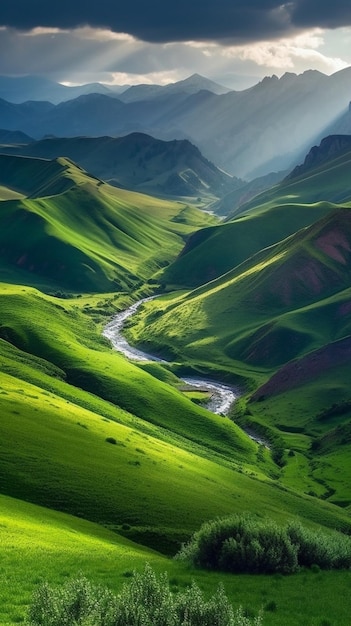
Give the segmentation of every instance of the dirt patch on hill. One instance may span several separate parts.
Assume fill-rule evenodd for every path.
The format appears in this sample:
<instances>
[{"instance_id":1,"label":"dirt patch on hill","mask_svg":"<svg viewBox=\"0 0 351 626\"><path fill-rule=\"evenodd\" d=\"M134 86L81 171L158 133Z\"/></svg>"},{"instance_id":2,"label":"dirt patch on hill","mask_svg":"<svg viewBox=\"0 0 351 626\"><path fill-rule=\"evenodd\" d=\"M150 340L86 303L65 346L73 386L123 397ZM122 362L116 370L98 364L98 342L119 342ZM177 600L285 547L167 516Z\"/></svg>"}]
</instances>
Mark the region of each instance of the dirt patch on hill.
<instances>
[{"instance_id":1,"label":"dirt patch on hill","mask_svg":"<svg viewBox=\"0 0 351 626\"><path fill-rule=\"evenodd\" d=\"M323 233L315 242L316 247L323 251L326 255L338 262L346 265L347 261L347 258L345 258L345 252L349 253L351 249L350 247L350 243L345 235L339 228L335 228L329 232Z\"/></svg>"},{"instance_id":2,"label":"dirt patch on hill","mask_svg":"<svg viewBox=\"0 0 351 626\"><path fill-rule=\"evenodd\" d=\"M274 395L279 394L297 387L317 378L330 369L350 363L351 359L351 336L345 338L329 344L299 359L297 359L286 364L273 375L268 382L261 386L251 397L250 401L258 401Z\"/></svg>"}]
</instances>

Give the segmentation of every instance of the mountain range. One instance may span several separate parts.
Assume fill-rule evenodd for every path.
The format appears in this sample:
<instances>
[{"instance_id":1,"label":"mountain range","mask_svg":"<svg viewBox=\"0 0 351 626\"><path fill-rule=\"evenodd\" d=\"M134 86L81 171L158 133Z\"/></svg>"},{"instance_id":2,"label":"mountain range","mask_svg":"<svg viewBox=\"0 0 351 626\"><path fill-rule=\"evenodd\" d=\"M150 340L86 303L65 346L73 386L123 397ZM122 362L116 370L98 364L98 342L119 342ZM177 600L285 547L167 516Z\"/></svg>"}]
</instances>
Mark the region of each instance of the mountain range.
<instances>
[{"instance_id":1,"label":"mountain range","mask_svg":"<svg viewBox=\"0 0 351 626\"><path fill-rule=\"evenodd\" d=\"M214 93L221 94L226 93L231 90L198 74L194 74L186 79L163 86L159 85L140 84L136 86L95 83L84 84L79 86L70 86L39 76L33 76L29 75L21 77L0 76L0 98L13 103L22 103L28 101L48 101L54 105L87 94L98 93L112 96L118 94L124 102L148 99L158 95L173 94L180 92L191 94L205 89Z\"/></svg>"},{"instance_id":2,"label":"mountain range","mask_svg":"<svg viewBox=\"0 0 351 626\"><path fill-rule=\"evenodd\" d=\"M62 137L107 135L115 137L133 132L143 132L164 140L188 139L198 147L207 159L231 174L245 179L257 177L276 170L291 169L317 138L326 135L325 129L348 111L351 87L351 68L347 68L329 76L313 70L300 75L286 74L279 79L275 76L265 78L255 86L240 92L231 91L221 95L199 87L199 81L195 80L192 94L188 92L185 84L157 89L153 96L129 102L104 94L89 94L55 105L45 102L10 103L4 100L0 101L1 127L10 130L20 130L38 139L48 134Z\"/></svg>"}]
</instances>

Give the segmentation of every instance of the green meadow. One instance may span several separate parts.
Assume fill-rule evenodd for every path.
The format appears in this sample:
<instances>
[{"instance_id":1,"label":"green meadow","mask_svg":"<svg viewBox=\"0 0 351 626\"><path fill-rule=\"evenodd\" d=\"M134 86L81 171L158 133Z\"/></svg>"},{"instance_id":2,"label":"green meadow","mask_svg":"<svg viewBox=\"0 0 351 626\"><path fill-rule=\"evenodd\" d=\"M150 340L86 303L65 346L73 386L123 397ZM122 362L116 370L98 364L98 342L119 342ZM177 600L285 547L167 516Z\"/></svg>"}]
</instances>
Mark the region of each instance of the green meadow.
<instances>
[{"instance_id":1,"label":"green meadow","mask_svg":"<svg viewBox=\"0 0 351 626\"><path fill-rule=\"evenodd\" d=\"M258 195L235 211L234 215L228 217L224 223L211 228L203 229L193 235L176 261L163 271L160 279L167 289L178 289L182 287L193 288L212 280L237 266L261 250L275 244L327 215L334 209L341 207L350 207L351 199L350 170L351 154L347 153L328 161L317 168L291 179L287 179Z\"/></svg>"},{"instance_id":2,"label":"green meadow","mask_svg":"<svg viewBox=\"0 0 351 626\"><path fill-rule=\"evenodd\" d=\"M281 523L297 518L308 527L351 531L349 477L351 399L349 395L349 365L340 361L328 365L317 375L289 387L260 394L290 362L300 363L349 336L349 243L351 236L348 212L326 202L262 205L220 226L216 219L191 206L113 188L64 159L50 160L0 156L0 281L0 424L0 623L11 626L24 620L32 592L42 580L57 584L81 574L118 592L136 568L140 572L148 561L158 573L167 571L173 592L196 581L209 597L221 581L234 606L242 605L250 618L263 609L264 625L348 625L350 572L302 571L291 576L232 575L193 569L172 557L204 521L233 513L253 512ZM126 336L149 351L166 356L169 363L131 362L111 349L101 330L111 317L137 299L156 292L160 297L145 304L126 325ZM228 418L210 413L205 407L206 394L183 386L182 374L214 378L236 386L242 395ZM245 431L252 431L268 441L268 448L253 441ZM308 279L317 289L305 289Z\"/></svg>"}]
</instances>

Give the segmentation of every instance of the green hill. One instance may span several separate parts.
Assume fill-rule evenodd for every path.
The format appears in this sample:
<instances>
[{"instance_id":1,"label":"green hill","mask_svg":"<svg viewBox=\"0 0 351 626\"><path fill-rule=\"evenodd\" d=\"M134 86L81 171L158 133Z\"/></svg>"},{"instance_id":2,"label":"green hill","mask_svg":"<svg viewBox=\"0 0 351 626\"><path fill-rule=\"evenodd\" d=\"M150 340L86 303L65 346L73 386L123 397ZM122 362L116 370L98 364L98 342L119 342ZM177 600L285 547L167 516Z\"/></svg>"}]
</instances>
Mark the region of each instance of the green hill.
<instances>
[{"instance_id":1,"label":"green hill","mask_svg":"<svg viewBox=\"0 0 351 626\"><path fill-rule=\"evenodd\" d=\"M148 341L152 342L154 336L161 336L164 344L179 349L186 354L203 359L208 353L208 360L221 361L225 356L243 362L269 367L289 360L317 341L317 320L315 311L317 307L327 310L326 299L340 294L350 286L351 213L347 208L333 213L275 245L264 249L230 271L187 294L160 305L158 300L147 305L152 310L162 307L164 313L153 321L152 315L146 323ZM331 316L321 312L320 316L322 325L319 340L321 346L326 338L326 327ZM340 328L336 326L335 315L333 319L334 333L340 332L348 321L340 314ZM313 320L307 333L307 307L313 304ZM284 326L296 327L295 338L284 336ZM174 319L178 320L183 332L178 332L174 325ZM292 315L297 320L303 319L304 323L293 322ZM135 327L128 333L137 332ZM139 314L142 321L145 315ZM204 338L205 324L207 332ZM297 330L301 325L301 334Z\"/></svg>"},{"instance_id":2,"label":"green hill","mask_svg":"<svg viewBox=\"0 0 351 626\"><path fill-rule=\"evenodd\" d=\"M241 207L237 212L244 213L252 209L261 211L272 206L289 203L297 204L301 203L329 202L339 204L349 203L351 199L350 172L351 168L351 156L350 145L346 137L343 143L342 137L332 136L324 139L318 148L313 148L307 156L304 165L298 167L281 183L260 194Z\"/></svg>"},{"instance_id":3,"label":"green hill","mask_svg":"<svg viewBox=\"0 0 351 626\"><path fill-rule=\"evenodd\" d=\"M205 521L220 515L249 511L281 521L298 517L306 524L351 531L349 482L351 478L350 452L349 341L351 219L349 209L332 210L331 204L292 207L265 207L222 226L193 232L214 220L185 204L168 202L109 187L63 158L53 161L4 157L0 183L5 197L0 203L0 366L1 430L0 447L1 561L0 620L11 625L22 621L31 592L42 579L58 582L82 572L117 589L132 570L148 559L158 570L169 569L174 589L190 584L193 572L167 558ZM113 351L100 332L108 317L157 285L161 268L175 259L187 240L186 250L177 262L219 237L215 250L224 252L222 234L241 228L242 246L230 271L190 292L171 294L147 302L129 323L128 335L153 350L166 352L172 363L136 365ZM225 580L235 596L258 611L265 596L278 607L276 612L266 609L266 624L296 626L295 616L309 614L314 621L332 617L330 609L322 608L326 588L342 594L349 581L349 573L300 574L290 582L250 577ZM231 420L211 413L189 399L177 374L197 372L239 385L243 396L234 408ZM207 593L220 581L219 574L197 573ZM270 441L270 449L251 440L242 427ZM348 623L340 606L334 613L342 626ZM250 232L255 224L256 239L249 251ZM188 265L190 281L196 272ZM276 236L275 245L263 244ZM269 235L261 234L266 223Z\"/></svg>"},{"instance_id":4,"label":"green hill","mask_svg":"<svg viewBox=\"0 0 351 626\"><path fill-rule=\"evenodd\" d=\"M167 202L111 187L92 177L66 159L60 158L54 161L30 158L0 155L0 184L23 194L25 198L1 202L0 210L0 251L3 279L28 284L46 285L76 292L99 292L132 289L143 283L159 268L170 262L181 249L189 232L214 220L209 216L184 204Z\"/></svg>"},{"instance_id":5,"label":"green hill","mask_svg":"<svg viewBox=\"0 0 351 626\"><path fill-rule=\"evenodd\" d=\"M65 155L93 174L113 185L158 196L171 197L191 196L196 198L200 196L210 200L220 197L243 183L220 170L203 156L195 146L186 140L163 141L142 133L132 133L121 137L84 137L60 138L52 137L29 142L24 146L22 141L16 146L2 146L1 150L5 152L49 159L53 159Z\"/></svg>"},{"instance_id":6,"label":"green hill","mask_svg":"<svg viewBox=\"0 0 351 626\"><path fill-rule=\"evenodd\" d=\"M6 572L6 577L2 576L0 591L0 624L12 624L24 622L25 610L39 581L49 580L58 584L77 574L76 568L77 564L86 575L109 586L117 584L125 580L124 575L130 572L131 564L136 568L143 568L146 559L153 567L165 569L168 561L160 555L98 525L22 501L0 495L1 552L2 570Z\"/></svg>"},{"instance_id":7,"label":"green hill","mask_svg":"<svg viewBox=\"0 0 351 626\"><path fill-rule=\"evenodd\" d=\"M176 354L178 359L206 369L226 371L249 379L251 388L260 387L252 397L247 414L257 414L260 424L279 426L283 432L297 431L308 436L303 447L326 430L327 422L321 423L316 414L334 405L349 406L349 389L346 381L349 373L347 344L351 331L348 316L350 297L350 283L351 217L348 208L334 212L272 247L263 250L221 277L184 295L150 303L134 320L135 325L128 329L128 336L162 353L162 347ZM328 383L325 393L316 401L317 393L328 372ZM341 412L341 423L348 419L348 408ZM338 487L334 477L329 485L335 492ZM292 438L288 436L284 438L287 448Z\"/></svg>"},{"instance_id":8,"label":"green hill","mask_svg":"<svg viewBox=\"0 0 351 626\"><path fill-rule=\"evenodd\" d=\"M278 242L306 226L310 225L339 206L349 206L351 199L350 175L351 169L351 151L335 155L328 143L332 156L313 167L303 169L300 175L285 179L283 182L260 194L250 201L237 209L232 219L220 225L195 233L189 240L176 261L162 273L160 279L167 288L193 288L214 279L235 267L259 251Z\"/></svg>"},{"instance_id":9,"label":"green hill","mask_svg":"<svg viewBox=\"0 0 351 626\"><path fill-rule=\"evenodd\" d=\"M75 300L60 303L29 288L2 286L1 399L4 426L1 439L0 486L2 493L76 515L125 533L133 539L167 553L174 552L179 544L206 519L235 510L259 510L263 507L276 518L298 516L330 526L348 527L348 518L342 511L293 491L281 492L269 475L275 468L267 453L257 459L258 447L231 421L209 413L186 399L182 393L157 379L113 352L95 335L91 322L80 313Z\"/></svg>"}]
</instances>

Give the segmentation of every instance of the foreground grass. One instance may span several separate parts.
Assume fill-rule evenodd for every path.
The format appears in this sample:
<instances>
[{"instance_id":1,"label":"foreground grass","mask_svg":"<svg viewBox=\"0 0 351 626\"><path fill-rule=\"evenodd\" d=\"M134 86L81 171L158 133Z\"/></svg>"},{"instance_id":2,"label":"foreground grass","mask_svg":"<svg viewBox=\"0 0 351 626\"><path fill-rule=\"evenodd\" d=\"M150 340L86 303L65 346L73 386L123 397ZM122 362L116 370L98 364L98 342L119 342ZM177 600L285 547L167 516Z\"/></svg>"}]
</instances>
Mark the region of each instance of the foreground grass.
<instances>
[{"instance_id":1,"label":"foreground grass","mask_svg":"<svg viewBox=\"0 0 351 626\"><path fill-rule=\"evenodd\" d=\"M164 557L132 542L97 525L8 497L0 496L1 565L0 570L0 624L20 623L23 619L33 591L39 583L47 580L58 584L81 571L98 582L114 586L129 572L131 567L142 568L146 560L160 569L166 567L167 561Z\"/></svg>"},{"instance_id":2,"label":"foreground grass","mask_svg":"<svg viewBox=\"0 0 351 626\"><path fill-rule=\"evenodd\" d=\"M103 584L116 593L136 569L141 573L147 561L159 575L167 570L172 591L186 588L194 579L208 597L213 594L219 583L223 583L226 592L234 607L241 605L249 616L263 609L264 626L299 626L303 623L307 626L321 626L328 623L336 626L348 626L351 603L349 591L351 580L351 572L334 572L308 571L288 577L279 575L259 576L220 574L188 569L184 564L162 556L103 528L85 521L10 498L0 496L0 531L1 535L0 552L0 624L8 626L23 622L33 591L44 581L56 585L82 574L94 583Z\"/></svg>"},{"instance_id":3,"label":"foreground grass","mask_svg":"<svg viewBox=\"0 0 351 626\"><path fill-rule=\"evenodd\" d=\"M127 535L170 554L206 519L237 510L267 510L275 519L295 515L330 526L349 527L349 519L343 511L314 499L278 489L274 483L274 465L268 455L259 455L258 446L230 421L211 414L184 397L179 391L111 351L97 334L93 324L76 307L76 301L58 300L23 287L3 286L1 300L3 324L1 334L11 339L15 347L5 340L0 341L0 360L2 365L1 394L3 433L0 443L0 486L3 493L61 510L120 529L123 524L129 524Z\"/></svg>"}]
</instances>

